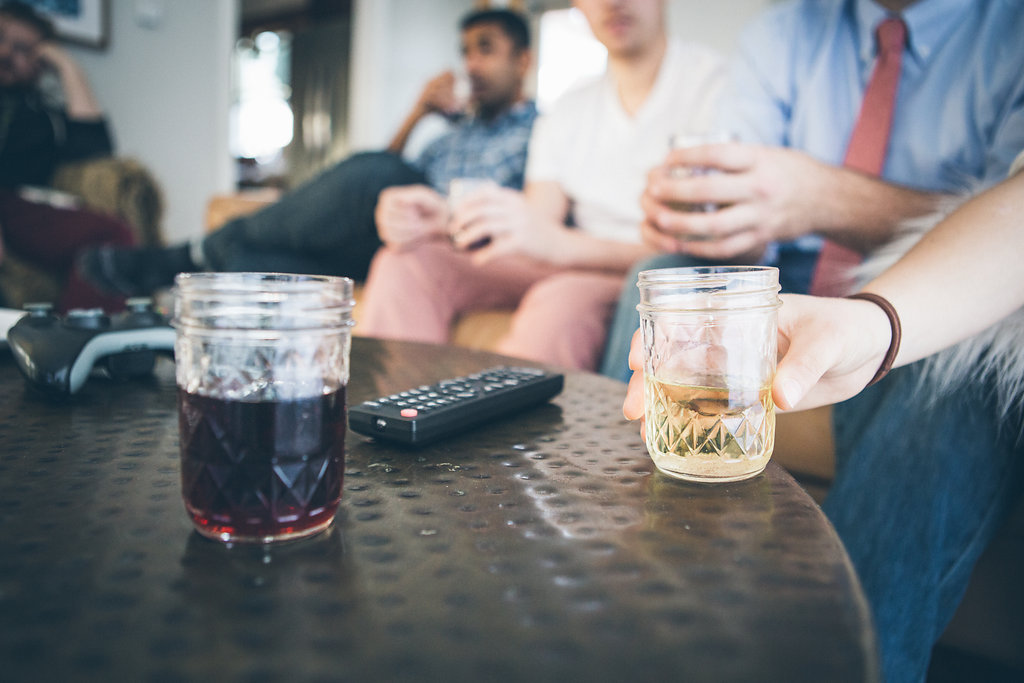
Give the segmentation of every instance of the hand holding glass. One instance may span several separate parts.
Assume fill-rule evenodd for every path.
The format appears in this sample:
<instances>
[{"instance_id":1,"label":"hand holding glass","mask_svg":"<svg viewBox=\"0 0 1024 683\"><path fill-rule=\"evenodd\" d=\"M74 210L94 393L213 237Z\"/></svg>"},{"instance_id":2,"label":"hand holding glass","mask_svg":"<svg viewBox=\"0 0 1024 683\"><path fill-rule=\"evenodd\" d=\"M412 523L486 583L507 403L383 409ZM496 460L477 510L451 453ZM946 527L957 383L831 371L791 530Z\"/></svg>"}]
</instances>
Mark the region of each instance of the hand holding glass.
<instances>
[{"instance_id":1,"label":"hand holding glass","mask_svg":"<svg viewBox=\"0 0 1024 683\"><path fill-rule=\"evenodd\" d=\"M447 199L448 203L449 215L453 216L461 203L470 197L488 188L497 187L496 183L488 178L476 178L466 177L452 179L449 183ZM483 239L462 248L470 251L484 246L490 239ZM456 235L454 224L450 224L450 236L454 244Z\"/></svg>"},{"instance_id":2,"label":"hand holding glass","mask_svg":"<svg viewBox=\"0 0 1024 683\"><path fill-rule=\"evenodd\" d=\"M714 131L707 133L679 133L670 136L669 143L670 150L688 148L711 144L720 144L734 141L734 135L724 131ZM714 212L720 208L718 204L711 202L690 203L686 202L673 202L668 205L675 210L683 212ZM713 168L686 166L675 166L670 171L670 175L677 178L711 174L720 172Z\"/></svg>"}]
</instances>

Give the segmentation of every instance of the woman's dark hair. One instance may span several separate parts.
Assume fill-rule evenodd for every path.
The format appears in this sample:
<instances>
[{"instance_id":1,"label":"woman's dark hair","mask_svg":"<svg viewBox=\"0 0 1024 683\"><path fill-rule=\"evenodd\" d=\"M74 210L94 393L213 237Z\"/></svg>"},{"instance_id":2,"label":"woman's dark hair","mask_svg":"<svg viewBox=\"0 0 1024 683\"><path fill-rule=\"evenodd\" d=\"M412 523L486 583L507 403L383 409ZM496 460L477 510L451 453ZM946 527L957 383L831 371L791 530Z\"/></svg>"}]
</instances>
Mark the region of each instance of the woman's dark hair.
<instances>
[{"instance_id":1,"label":"woman's dark hair","mask_svg":"<svg viewBox=\"0 0 1024 683\"><path fill-rule=\"evenodd\" d=\"M503 33L507 35L517 50L530 49L530 32L526 17L515 11L504 9L490 9L474 11L465 16L461 21L460 28L463 32L475 26L483 24L493 24L499 26Z\"/></svg>"},{"instance_id":2,"label":"woman's dark hair","mask_svg":"<svg viewBox=\"0 0 1024 683\"><path fill-rule=\"evenodd\" d=\"M0 5L0 15L25 23L35 29L41 36L43 40L52 40L55 36L55 30L53 24L50 20L39 13L29 4L16 0L4 0Z\"/></svg>"}]
</instances>

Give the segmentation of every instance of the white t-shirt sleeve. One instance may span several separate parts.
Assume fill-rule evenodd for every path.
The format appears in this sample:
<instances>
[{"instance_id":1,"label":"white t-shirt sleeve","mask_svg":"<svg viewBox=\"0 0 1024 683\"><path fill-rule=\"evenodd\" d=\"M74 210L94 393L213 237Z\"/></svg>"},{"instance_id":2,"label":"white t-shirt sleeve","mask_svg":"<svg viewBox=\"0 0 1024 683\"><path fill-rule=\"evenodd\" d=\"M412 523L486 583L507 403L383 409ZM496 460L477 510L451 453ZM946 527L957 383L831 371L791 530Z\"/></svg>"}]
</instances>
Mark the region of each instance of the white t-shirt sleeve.
<instances>
[{"instance_id":1,"label":"white t-shirt sleeve","mask_svg":"<svg viewBox=\"0 0 1024 683\"><path fill-rule=\"evenodd\" d=\"M549 112L540 115L535 122L532 130L528 147L527 163L525 173L525 182L552 181L558 181L558 171L556 143L558 137L556 132L557 126L557 115Z\"/></svg>"}]
</instances>

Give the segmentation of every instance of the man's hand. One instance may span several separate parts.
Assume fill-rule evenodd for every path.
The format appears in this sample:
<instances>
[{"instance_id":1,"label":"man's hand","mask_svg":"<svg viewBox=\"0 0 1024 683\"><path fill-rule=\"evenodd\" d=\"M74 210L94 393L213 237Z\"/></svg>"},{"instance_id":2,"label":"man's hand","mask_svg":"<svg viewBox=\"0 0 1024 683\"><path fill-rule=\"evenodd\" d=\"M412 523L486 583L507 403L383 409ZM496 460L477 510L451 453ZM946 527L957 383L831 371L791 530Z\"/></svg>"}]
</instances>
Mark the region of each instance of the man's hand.
<instances>
[{"instance_id":1,"label":"man's hand","mask_svg":"<svg viewBox=\"0 0 1024 683\"><path fill-rule=\"evenodd\" d=\"M630 378L625 399L623 405L623 413L625 418L629 420L640 420L641 437L644 433L644 402L643 369L641 329L634 332L628 356L628 364L633 373Z\"/></svg>"},{"instance_id":2,"label":"man's hand","mask_svg":"<svg viewBox=\"0 0 1024 683\"><path fill-rule=\"evenodd\" d=\"M451 71L445 71L427 82L415 104L388 145L387 150L395 154L402 154L409 139L414 129L421 119L429 114L436 112L450 116L457 114L463 111L467 103L457 96L455 86L456 81L455 74Z\"/></svg>"},{"instance_id":3,"label":"man's hand","mask_svg":"<svg viewBox=\"0 0 1024 683\"><path fill-rule=\"evenodd\" d=\"M876 373L888 348L891 338L891 328L887 317L879 306L869 301L790 295L781 295L783 304L779 311L779 329L778 344L780 359L773 385L773 401L783 410L812 408L842 401L859 393Z\"/></svg>"},{"instance_id":4,"label":"man's hand","mask_svg":"<svg viewBox=\"0 0 1024 683\"><path fill-rule=\"evenodd\" d=\"M64 96L67 115L74 120L97 120L103 117L103 112L83 70L67 51L52 41L43 41L37 46L36 57L42 67L52 69L59 79Z\"/></svg>"},{"instance_id":5,"label":"man's hand","mask_svg":"<svg viewBox=\"0 0 1024 683\"><path fill-rule=\"evenodd\" d=\"M479 266L499 257L519 255L542 261L550 261L552 253L557 253L559 244L567 228L538 212L527 200L522 192L494 185L477 190L458 204L453 213L450 229L455 247L462 249L468 249L477 245L484 245L473 249L473 261Z\"/></svg>"},{"instance_id":6,"label":"man's hand","mask_svg":"<svg viewBox=\"0 0 1024 683\"><path fill-rule=\"evenodd\" d=\"M807 409L835 403L856 395L871 379L877 370L890 343L891 329L886 315L875 303L859 300L823 298L800 295L782 295L782 306L779 310L778 348L781 358L773 381L772 392L774 403L782 410ZM623 415L630 420L644 420L643 365L641 331L637 330L633 337L629 354L629 368L634 371L629 383L623 405Z\"/></svg>"},{"instance_id":7,"label":"man's hand","mask_svg":"<svg viewBox=\"0 0 1024 683\"><path fill-rule=\"evenodd\" d=\"M788 241L811 232L817 227L821 181L832 169L807 155L790 149L731 143L721 143L671 150L664 163L649 172L648 185L640 201L646 217L641 231L646 242L660 251L684 253L706 259L728 261L757 260L771 241ZM710 203L719 205L719 210L707 213L675 210L671 205L679 203L697 204ZM678 167L699 167L719 171L701 175L677 176L671 172Z\"/></svg>"},{"instance_id":8,"label":"man's hand","mask_svg":"<svg viewBox=\"0 0 1024 683\"><path fill-rule=\"evenodd\" d=\"M375 220L381 241L390 247L399 248L430 237L446 234L446 226L448 219L448 212L445 199L430 187L422 185L388 187L380 193L375 211Z\"/></svg>"},{"instance_id":9,"label":"man's hand","mask_svg":"<svg viewBox=\"0 0 1024 683\"><path fill-rule=\"evenodd\" d=\"M74 61L68 52L53 41L42 41L37 45L35 55L41 67L47 67L59 72L70 64L74 64Z\"/></svg>"},{"instance_id":10,"label":"man's hand","mask_svg":"<svg viewBox=\"0 0 1024 683\"><path fill-rule=\"evenodd\" d=\"M417 107L424 113L437 112L446 115L454 115L462 112L466 106L466 102L458 97L456 90L456 78L453 71L445 71L427 82L420 96Z\"/></svg>"}]
</instances>

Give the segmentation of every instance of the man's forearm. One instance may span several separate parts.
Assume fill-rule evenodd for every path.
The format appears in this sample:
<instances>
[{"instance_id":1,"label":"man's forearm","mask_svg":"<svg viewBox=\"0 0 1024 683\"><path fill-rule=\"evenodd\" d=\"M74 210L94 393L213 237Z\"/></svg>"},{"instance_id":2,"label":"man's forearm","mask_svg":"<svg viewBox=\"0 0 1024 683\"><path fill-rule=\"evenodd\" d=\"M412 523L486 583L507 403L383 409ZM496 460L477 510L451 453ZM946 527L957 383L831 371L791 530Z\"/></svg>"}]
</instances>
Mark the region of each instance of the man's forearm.
<instances>
[{"instance_id":1,"label":"man's forearm","mask_svg":"<svg viewBox=\"0 0 1024 683\"><path fill-rule=\"evenodd\" d=\"M645 245L618 242L596 238L576 229L562 229L561 238L551 247L549 260L557 265L570 268L594 269L625 273L639 260L655 255L656 251Z\"/></svg>"},{"instance_id":2,"label":"man's forearm","mask_svg":"<svg viewBox=\"0 0 1024 683\"><path fill-rule=\"evenodd\" d=\"M863 253L867 253L891 240L900 224L907 220L928 214L936 210L944 195L937 193L920 191L887 182L849 169L832 167L821 180L821 187L814 193L815 215L812 221L817 233L839 244Z\"/></svg>"},{"instance_id":3,"label":"man's forearm","mask_svg":"<svg viewBox=\"0 0 1024 683\"><path fill-rule=\"evenodd\" d=\"M100 120L103 116L102 109L91 88L85 74L80 65L76 62L64 51L58 48L54 48L46 52L45 59L52 67L59 78L65 101L65 106L68 117L73 120L88 121Z\"/></svg>"},{"instance_id":4,"label":"man's forearm","mask_svg":"<svg viewBox=\"0 0 1024 683\"><path fill-rule=\"evenodd\" d=\"M1020 258L1024 251L1024 233L1021 229L1020 216L1024 214L1024 174L1019 174L965 204L932 230L894 266L864 288L890 298L903 320L904 336L897 362L901 365L914 361L978 332L1024 305L1024 281L1021 277Z\"/></svg>"},{"instance_id":5,"label":"man's forearm","mask_svg":"<svg viewBox=\"0 0 1024 683\"><path fill-rule=\"evenodd\" d=\"M427 112L426 109L419 100L412 110L406 118L387 147L387 151L397 155L402 154L410 136L415 127Z\"/></svg>"}]
</instances>

